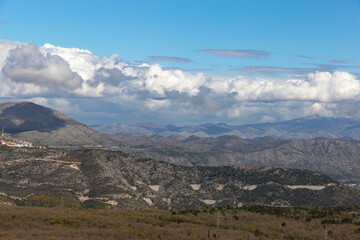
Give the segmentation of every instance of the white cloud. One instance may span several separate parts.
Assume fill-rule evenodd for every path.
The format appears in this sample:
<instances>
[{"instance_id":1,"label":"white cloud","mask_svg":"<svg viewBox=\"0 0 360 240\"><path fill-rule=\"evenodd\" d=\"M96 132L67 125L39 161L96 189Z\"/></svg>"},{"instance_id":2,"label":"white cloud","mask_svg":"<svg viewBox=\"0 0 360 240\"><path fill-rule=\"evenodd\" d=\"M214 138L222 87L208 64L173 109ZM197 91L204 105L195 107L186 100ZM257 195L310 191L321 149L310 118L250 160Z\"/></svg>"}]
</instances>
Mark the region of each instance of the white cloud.
<instances>
[{"instance_id":1,"label":"white cloud","mask_svg":"<svg viewBox=\"0 0 360 240\"><path fill-rule=\"evenodd\" d=\"M95 71L102 67L110 68L114 68L116 63L118 59L118 55L115 55L108 57L101 58L94 55L89 50L85 50L76 48L63 48L58 46L54 46L50 44L46 44L40 49L44 55L50 54L59 56L65 60L69 65L71 70L77 73L86 81L91 80L94 76Z\"/></svg>"},{"instance_id":2,"label":"white cloud","mask_svg":"<svg viewBox=\"0 0 360 240\"><path fill-rule=\"evenodd\" d=\"M178 70L164 70L157 64L151 66L145 75L145 79L140 79L144 81L145 89L158 94L165 97L165 91L176 91L181 93L185 92L191 95L196 95L199 91L199 87L205 84L205 75L201 73L196 74L192 74Z\"/></svg>"},{"instance_id":3,"label":"white cloud","mask_svg":"<svg viewBox=\"0 0 360 240\"><path fill-rule=\"evenodd\" d=\"M59 108L63 104L65 110L72 108L71 99L82 98L93 98L95 102L102 98L103 104L107 102L123 108L126 106L127 111L153 112L162 110L165 115L167 111L183 113L187 113L189 117L211 115L217 118L249 119L256 122L269 120L273 121L293 118L316 113L326 116L356 116L360 114L356 109L360 101L360 82L355 75L345 72L318 72L312 73L305 77L279 78L249 78L242 76L233 77L227 76L207 77L202 73L191 73L177 69L163 69L160 65L140 62L125 62L117 55L106 57L100 57L93 55L90 51L76 48L64 48L47 44L39 47L35 45L2 40L0 44L0 97L18 99L29 97L40 103L45 103L44 99L53 98L46 104Z\"/></svg>"},{"instance_id":4,"label":"white cloud","mask_svg":"<svg viewBox=\"0 0 360 240\"><path fill-rule=\"evenodd\" d=\"M171 104L170 100L167 99L163 100L148 99L145 103L145 106L150 109L152 110L156 110L162 108L168 108Z\"/></svg>"},{"instance_id":5,"label":"white cloud","mask_svg":"<svg viewBox=\"0 0 360 240\"><path fill-rule=\"evenodd\" d=\"M231 81L231 85L227 91L231 91L236 92L236 99L239 101L288 101L292 100L305 101L332 102L353 99L360 100L360 81L356 77L356 76L346 72L335 72L332 74L328 72L318 72L309 74L306 79L256 79L254 80L250 79L238 78Z\"/></svg>"},{"instance_id":6,"label":"white cloud","mask_svg":"<svg viewBox=\"0 0 360 240\"><path fill-rule=\"evenodd\" d=\"M5 61L8 56L8 54L11 49L15 49L16 47L25 46L26 44L14 41L2 40L0 40L0 67L2 68L5 63Z\"/></svg>"},{"instance_id":7,"label":"white cloud","mask_svg":"<svg viewBox=\"0 0 360 240\"><path fill-rule=\"evenodd\" d=\"M48 54L44 55L40 53L38 46L34 44L29 44L29 45L17 47L14 49L9 50L8 55L9 54L5 64L2 68L2 73L13 81L20 83L33 83L40 86L53 87L58 86L70 89L80 87L82 80L78 74L73 72L69 69L69 65L65 60L58 56Z\"/></svg>"}]
</instances>

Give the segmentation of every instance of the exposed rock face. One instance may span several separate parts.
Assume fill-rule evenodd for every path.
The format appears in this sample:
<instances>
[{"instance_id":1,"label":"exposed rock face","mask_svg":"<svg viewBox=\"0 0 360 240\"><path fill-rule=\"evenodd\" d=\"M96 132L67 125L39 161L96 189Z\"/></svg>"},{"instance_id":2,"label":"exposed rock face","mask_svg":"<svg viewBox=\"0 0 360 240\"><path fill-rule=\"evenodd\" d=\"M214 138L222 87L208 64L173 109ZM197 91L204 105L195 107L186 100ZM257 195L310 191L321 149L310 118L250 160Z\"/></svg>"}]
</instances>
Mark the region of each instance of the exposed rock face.
<instances>
[{"instance_id":1,"label":"exposed rock face","mask_svg":"<svg viewBox=\"0 0 360 240\"><path fill-rule=\"evenodd\" d=\"M178 166L166 163L134 156L120 152L115 152L99 150L78 150L13 148L0 145L0 190L3 194L2 200L13 204L32 205L39 196L49 196L45 199L58 199L62 196L66 196L79 205L94 207L99 206L115 206L127 208L193 208L211 206L233 206L258 204L271 205L354 205L360 201L360 192L345 188L329 177L311 171L275 168L268 168L254 169L238 167L194 167Z\"/></svg>"}]
</instances>

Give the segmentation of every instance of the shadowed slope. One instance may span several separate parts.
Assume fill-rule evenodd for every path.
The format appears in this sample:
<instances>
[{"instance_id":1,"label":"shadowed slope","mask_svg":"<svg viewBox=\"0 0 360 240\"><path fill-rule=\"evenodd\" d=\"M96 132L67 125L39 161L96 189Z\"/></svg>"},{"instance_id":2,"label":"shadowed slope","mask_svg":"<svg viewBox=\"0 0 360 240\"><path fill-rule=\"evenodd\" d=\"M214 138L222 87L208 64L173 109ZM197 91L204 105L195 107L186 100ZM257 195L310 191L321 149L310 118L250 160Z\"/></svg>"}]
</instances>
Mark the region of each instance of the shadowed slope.
<instances>
[{"instance_id":1,"label":"shadowed slope","mask_svg":"<svg viewBox=\"0 0 360 240\"><path fill-rule=\"evenodd\" d=\"M23 102L19 103L8 103L0 104L0 129L4 127L5 132L12 135L13 137L31 142L35 144L57 147L84 147L82 146L92 147L96 146L99 147L110 146L114 145L114 141L105 134L100 133L73 119L60 112L29 102Z\"/></svg>"},{"instance_id":2,"label":"shadowed slope","mask_svg":"<svg viewBox=\"0 0 360 240\"><path fill-rule=\"evenodd\" d=\"M54 110L44 107L28 102L23 102L16 104L2 104L0 108L0 127L4 127L7 133L15 134L21 132L30 131L49 132L66 126L66 121L57 115Z\"/></svg>"}]
</instances>

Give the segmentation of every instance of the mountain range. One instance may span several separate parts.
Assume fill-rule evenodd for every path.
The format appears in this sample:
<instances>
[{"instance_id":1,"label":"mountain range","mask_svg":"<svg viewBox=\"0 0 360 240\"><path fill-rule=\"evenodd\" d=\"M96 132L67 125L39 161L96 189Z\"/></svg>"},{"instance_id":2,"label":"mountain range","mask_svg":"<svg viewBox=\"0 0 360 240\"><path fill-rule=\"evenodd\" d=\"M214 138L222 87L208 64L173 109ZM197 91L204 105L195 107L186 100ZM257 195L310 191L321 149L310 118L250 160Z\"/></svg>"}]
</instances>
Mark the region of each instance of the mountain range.
<instances>
[{"instance_id":1,"label":"mountain range","mask_svg":"<svg viewBox=\"0 0 360 240\"><path fill-rule=\"evenodd\" d=\"M267 138L248 139L244 139L234 136L223 136L215 138L203 138L192 136L187 138L154 136L132 136L122 134L114 136L121 144L120 150L167 162L189 166L234 166L257 167L272 167L274 166L286 168L306 169L316 171L330 176L343 183L355 184L360 182L360 143L356 140L315 139L311 140L287 140Z\"/></svg>"},{"instance_id":2,"label":"mountain range","mask_svg":"<svg viewBox=\"0 0 360 240\"><path fill-rule=\"evenodd\" d=\"M0 104L0 128L4 127L5 133L13 138L29 141L35 145L46 145L50 150L16 149L2 148L0 157L2 170L0 178L1 191L5 194L6 201L15 202L21 189L28 188L40 195L53 190L52 194L58 198L60 194L68 194L77 203L81 199L88 204L113 203L114 194L128 194L140 200L133 206L176 207L219 206L223 203L279 205L317 205L326 205L326 199L331 199L331 194L338 193L339 199L332 200L331 205L351 204L359 200L356 192L343 187L345 185L358 187L360 182L360 142L355 139L291 139L267 137L259 137L247 139L232 135L224 135L213 137L186 136L179 134L164 136L158 134L141 136L101 133L55 110L28 102ZM354 120L337 119L333 121L344 121L344 129L356 129ZM166 189L164 194L157 195L163 185L176 192L171 193ZM212 190L216 188L226 189L227 198L220 197L217 193L226 194L221 190ZM303 121L308 124L312 121L323 119L316 116ZM189 206L181 203L191 196L193 197ZM287 129L295 129L295 121L288 123ZM22 200L17 204L27 204L27 198L18 196ZM296 174L295 180L288 182L289 175ZM302 132L304 128L300 120L297 128ZM123 177L125 173L135 177L131 180ZM147 187L136 185L137 181L146 183ZM114 200L119 206L124 205L123 200ZM259 181L249 181L253 176L258 176ZM187 195L181 201L180 194L185 191ZM132 187L137 187L131 193L127 192ZM159 126L151 124L146 126L154 128ZM220 128L224 128L227 124L219 124ZM229 182L231 189L224 188ZM162 181L153 180L154 175ZM66 185L71 178L73 183ZM57 191L55 185L61 186ZM170 183L165 179L173 179Z\"/></svg>"},{"instance_id":3,"label":"mountain range","mask_svg":"<svg viewBox=\"0 0 360 240\"><path fill-rule=\"evenodd\" d=\"M192 135L200 137L216 137L226 135L232 135L247 139L261 137L270 137L286 139L304 139L325 138L330 139L343 138L360 139L360 121L347 118L333 118L321 117L317 115L314 115L304 118L295 119L287 121L271 123L263 123L232 126L225 123L216 123L218 124L209 123L197 125L182 126L168 125L164 126L154 123L142 123L134 125L117 124L109 125L96 125L91 127L100 132L115 134L123 133L133 135L151 135L158 134L164 136L179 135L187 137Z\"/></svg>"}]
</instances>

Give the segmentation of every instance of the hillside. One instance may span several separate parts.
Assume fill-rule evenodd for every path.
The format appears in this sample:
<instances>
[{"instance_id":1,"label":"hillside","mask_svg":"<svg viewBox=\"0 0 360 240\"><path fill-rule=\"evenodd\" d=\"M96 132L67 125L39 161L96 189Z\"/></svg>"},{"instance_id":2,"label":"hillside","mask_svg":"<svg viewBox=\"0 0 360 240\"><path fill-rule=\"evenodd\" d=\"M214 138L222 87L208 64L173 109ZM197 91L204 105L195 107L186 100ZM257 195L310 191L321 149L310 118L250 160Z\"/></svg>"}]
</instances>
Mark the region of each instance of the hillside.
<instances>
[{"instance_id":1,"label":"hillside","mask_svg":"<svg viewBox=\"0 0 360 240\"><path fill-rule=\"evenodd\" d=\"M22 102L20 103L8 103L0 104L0 129L4 128L5 132L12 135L13 137L31 142L38 145L43 145L53 147L100 147L112 145L113 140L105 134L99 133L83 124L82 124L60 112L29 102Z\"/></svg>"},{"instance_id":2,"label":"hillside","mask_svg":"<svg viewBox=\"0 0 360 240\"><path fill-rule=\"evenodd\" d=\"M234 166L257 167L268 167L275 166L285 168L289 168L306 169L320 172L330 176L343 183L349 182L354 183L360 183L360 142L353 140L326 140L322 139L312 140L286 140L267 138L261 138L249 140L245 140L235 136L223 136L215 138L205 138L193 137L183 138L155 136L132 136L121 134L115 136L121 144L121 150L138 154L144 156L167 162L189 166Z\"/></svg>"},{"instance_id":3,"label":"hillside","mask_svg":"<svg viewBox=\"0 0 360 240\"><path fill-rule=\"evenodd\" d=\"M65 206L93 207L118 206L124 208L193 208L212 206L231 206L235 207L258 204L276 206L288 206L299 205L303 206L352 205L357 204L360 200L360 192L343 187L334 180L326 176L306 170L271 168L213 167L193 167L179 166L131 155L121 152L115 152L100 150L79 150L15 148L0 146L0 182L1 202L9 204L41 206L52 206L59 205L62 201Z\"/></svg>"}]
</instances>

